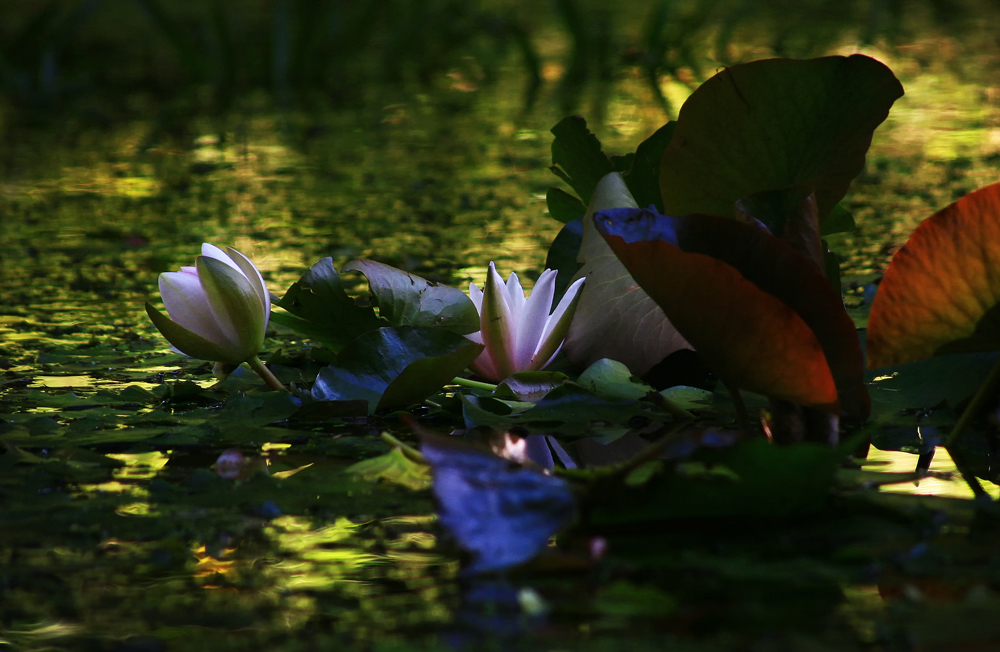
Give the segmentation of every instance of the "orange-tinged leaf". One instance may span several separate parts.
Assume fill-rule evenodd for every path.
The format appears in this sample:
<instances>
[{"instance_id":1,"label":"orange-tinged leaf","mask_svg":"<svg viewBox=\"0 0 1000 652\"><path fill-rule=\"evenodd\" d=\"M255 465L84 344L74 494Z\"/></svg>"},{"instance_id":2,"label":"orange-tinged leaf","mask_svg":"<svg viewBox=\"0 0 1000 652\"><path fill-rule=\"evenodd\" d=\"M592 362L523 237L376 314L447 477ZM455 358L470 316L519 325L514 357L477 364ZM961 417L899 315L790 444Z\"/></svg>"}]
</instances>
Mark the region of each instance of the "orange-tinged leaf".
<instances>
[{"instance_id":1,"label":"orange-tinged leaf","mask_svg":"<svg viewBox=\"0 0 1000 652\"><path fill-rule=\"evenodd\" d=\"M864 419L868 416L869 400L863 384L861 352L853 324L843 309L841 299L810 260L762 228L723 217L703 215L668 217L645 210L602 211L595 219L600 231L636 281L663 309L668 318L723 380L738 387L801 404Z\"/></svg>"},{"instance_id":2,"label":"orange-tinged leaf","mask_svg":"<svg viewBox=\"0 0 1000 652\"><path fill-rule=\"evenodd\" d=\"M868 334L868 367L873 368L898 364L946 353L1000 349L1000 197L1000 183L972 192L921 223L904 246L894 256L878 289L869 319Z\"/></svg>"}]
</instances>

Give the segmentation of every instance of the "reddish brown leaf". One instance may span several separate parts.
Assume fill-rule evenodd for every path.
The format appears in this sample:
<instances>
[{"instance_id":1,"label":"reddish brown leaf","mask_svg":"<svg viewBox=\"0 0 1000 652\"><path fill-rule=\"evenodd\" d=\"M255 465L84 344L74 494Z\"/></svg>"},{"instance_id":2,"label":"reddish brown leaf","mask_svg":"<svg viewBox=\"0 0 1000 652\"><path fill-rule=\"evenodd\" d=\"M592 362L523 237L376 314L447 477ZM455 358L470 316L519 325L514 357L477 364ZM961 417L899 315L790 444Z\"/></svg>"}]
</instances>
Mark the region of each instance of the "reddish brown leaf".
<instances>
[{"instance_id":1,"label":"reddish brown leaf","mask_svg":"<svg viewBox=\"0 0 1000 652\"><path fill-rule=\"evenodd\" d=\"M647 210L624 209L602 212L595 219L599 230L640 286L662 307L668 318L723 379L739 387L803 405L838 411L864 420L870 407L862 376L862 359L856 332L838 296L813 262L762 228L722 217L702 215L666 217Z\"/></svg>"},{"instance_id":2,"label":"reddish brown leaf","mask_svg":"<svg viewBox=\"0 0 1000 652\"><path fill-rule=\"evenodd\" d=\"M868 365L872 368L898 364L943 353L1000 349L1000 190L999 183L972 192L924 221L894 256L879 288L870 314L868 332Z\"/></svg>"}]
</instances>

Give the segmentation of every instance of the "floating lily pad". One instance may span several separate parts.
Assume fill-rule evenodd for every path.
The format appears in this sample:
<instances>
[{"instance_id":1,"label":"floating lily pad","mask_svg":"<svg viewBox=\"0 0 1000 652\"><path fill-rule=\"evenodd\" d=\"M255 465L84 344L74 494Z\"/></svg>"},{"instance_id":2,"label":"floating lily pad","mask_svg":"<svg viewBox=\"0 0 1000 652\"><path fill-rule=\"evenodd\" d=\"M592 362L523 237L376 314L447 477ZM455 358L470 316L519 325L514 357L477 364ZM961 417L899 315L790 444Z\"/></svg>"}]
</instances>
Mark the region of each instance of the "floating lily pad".
<instances>
[{"instance_id":1,"label":"floating lily pad","mask_svg":"<svg viewBox=\"0 0 1000 652\"><path fill-rule=\"evenodd\" d=\"M638 400L655 390L632 374L624 364L611 359L602 359L594 363L583 372L577 379L577 383L594 394L606 400Z\"/></svg>"},{"instance_id":2,"label":"floating lily pad","mask_svg":"<svg viewBox=\"0 0 1000 652\"><path fill-rule=\"evenodd\" d=\"M437 326L462 334L477 332L480 327L479 312L466 294L459 289L430 282L418 276L378 262L366 259L357 259L342 267L342 272L359 271L365 275L379 310L379 316L394 326Z\"/></svg>"},{"instance_id":3,"label":"floating lily pad","mask_svg":"<svg viewBox=\"0 0 1000 652\"><path fill-rule=\"evenodd\" d=\"M541 371L516 372L503 380L498 386L494 393L496 398L535 402L544 397L547 393L567 380L567 376L561 372Z\"/></svg>"},{"instance_id":4,"label":"floating lily pad","mask_svg":"<svg viewBox=\"0 0 1000 652\"><path fill-rule=\"evenodd\" d=\"M388 322L377 317L372 307L359 305L345 291L339 274L333 264L332 258L327 257L314 264L286 293L276 304L288 312L273 312L270 320L288 327L303 335L314 339L337 351L363 333L385 326Z\"/></svg>"},{"instance_id":5,"label":"floating lily pad","mask_svg":"<svg viewBox=\"0 0 1000 652\"><path fill-rule=\"evenodd\" d=\"M377 410L404 406L419 402L436 392L470 364L484 347L446 329L409 326L380 328L361 335L339 353L334 364L322 369L312 389L313 397L321 401L368 400L370 414Z\"/></svg>"},{"instance_id":6,"label":"floating lily pad","mask_svg":"<svg viewBox=\"0 0 1000 652\"><path fill-rule=\"evenodd\" d=\"M356 463L346 469L346 472L370 480L382 480L403 486L415 490L428 489L432 484L430 468L426 463L421 463L413 460L403 452L401 448L395 447L390 452L383 455Z\"/></svg>"}]
</instances>

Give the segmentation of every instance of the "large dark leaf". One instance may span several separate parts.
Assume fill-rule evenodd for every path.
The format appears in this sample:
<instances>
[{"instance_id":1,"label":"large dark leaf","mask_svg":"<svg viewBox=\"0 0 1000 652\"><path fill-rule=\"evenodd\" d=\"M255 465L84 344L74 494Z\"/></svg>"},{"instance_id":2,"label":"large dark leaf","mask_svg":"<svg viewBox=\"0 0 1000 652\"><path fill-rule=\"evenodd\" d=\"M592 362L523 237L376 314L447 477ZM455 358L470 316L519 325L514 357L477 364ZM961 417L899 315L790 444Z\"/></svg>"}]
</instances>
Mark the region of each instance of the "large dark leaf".
<instances>
[{"instance_id":1,"label":"large dark leaf","mask_svg":"<svg viewBox=\"0 0 1000 652\"><path fill-rule=\"evenodd\" d=\"M577 198L558 188L550 187L547 192L546 197L547 207L551 216L560 222L564 223L568 223L573 220L580 217L585 213L586 209L582 202Z\"/></svg>"},{"instance_id":2,"label":"large dark leaf","mask_svg":"<svg viewBox=\"0 0 1000 652\"><path fill-rule=\"evenodd\" d=\"M345 265L341 271L360 271L367 278L372 293L376 300L380 316L394 326L436 326L446 328L460 334L472 333L481 329L478 310L466 294L459 289L430 282L411 273L367 259L357 259Z\"/></svg>"},{"instance_id":3,"label":"large dark leaf","mask_svg":"<svg viewBox=\"0 0 1000 652\"><path fill-rule=\"evenodd\" d=\"M664 152L672 137L677 122L671 121L666 124L655 132L638 146L631 167L623 176L630 192L639 206L653 205L662 211L663 203L659 184L661 160Z\"/></svg>"},{"instance_id":4,"label":"large dark leaf","mask_svg":"<svg viewBox=\"0 0 1000 652\"><path fill-rule=\"evenodd\" d=\"M728 67L701 85L682 106L672 140L664 153L660 180L665 212L678 215L693 213L731 215L734 201L753 193L800 184L815 192L821 221L844 196L853 178L860 172L875 128L885 119L893 102L903 94L902 86L887 67L870 57L856 55L803 60L771 59Z\"/></svg>"},{"instance_id":5,"label":"large dark leaf","mask_svg":"<svg viewBox=\"0 0 1000 652\"><path fill-rule=\"evenodd\" d=\"M321 371L312 390L314 399L331 401L368 400L370 413L383 409L406 406L421 401L434 393L465 368L479 355L483 347L458 334L443 329L422 327L384 327L363 334L339 353L335 362Z\"/></svg>"},{"instance_id":6,"label":"large dark leaf","mask_svg":"<svg viewBox=\"0 0 1000 652\"><path fill-rule=\"evenodd\" d=\"M1000 184L994 184L971 193L923 222L893 258L875 297L869 319L868 342L868 365L872 368L898 364L939 354L1000 349Z\"/></svg>"},{"instance_id":7,"label":"large dark leaf","mask_svg":"<svg viewBox=\"0 0 1000 652\"><path fill-rule=\"evenodd\" d=\"M837 412L839 406L846 414L863 419L869 412L869 400L862 380L863 362L857 335L839 297L813 262L761 227L722 217L702 215L671 217L640 209L620 209L599 213L595 218L596 226L637 283L659 304L675 326L723 380L738 387L800 404Z\"/></svg>"},{"instance_id":8,"label":"large dark leaf","mask_svg":"<svg viewBox=\"0 0 1000 652\"><path fill-rule=\"evenodd\" d=\"M550 130L555 136L552 146L552 165L550 169L574 189L582 201L581 205L589 204L594 187L601 178L615 169L610 159L603 153L600 142L587 128L585 119L578 116L570 116L561 121Z\"/></svg>"},{"instance_id":9,"label":"large dark leaf","mask_svg":"<svg viewBox=\"0 0 1000 652\"><path fill-rule=\"evenodd\" d=\"M640 144L635 153L622 156L606 156L599 140L588 129L585 120L577 115L562 119L551 131L555 136L552 146L552 171L576 191L580 200L556 188L550 188L546 197L550 215L564 223L583 214L585 206L590 203L596 184L607 174L620 171L630 192L641 205L652 205L663 208L659 184L661 159L674 131L675 122L669 122L656 131Z\"/></svg>"},{"instance_id":10,"label":"large dark leaf","mask_svg":"<svg viewBox=\"0 0 1000 652\"><path fill-rule=\"evenodd\" d=\"M336 351L364 332L384 326L387 322L378 318L371 307L358 305L345 291L341 279L330 257L317 261L299 281L292 285L277 305L285 309L288 314L272 313L271 320L289 327L301 334L321 342Z\"/></svg>"},{"instance_id":11,"label":"large dark leaf","mask_svg":"<svg viewBox=\"0 0 1000 652\"><path fill-rule=\"evenodd\" d=\"M583 228L581 211L579 218L568 221L554 239L548 251L544 268L557 270L556 286L553 302L557 303L565 293L572 280L579 269L580 265L577 261L577 257L582 240Z\"/></svg>"}]
</instances>

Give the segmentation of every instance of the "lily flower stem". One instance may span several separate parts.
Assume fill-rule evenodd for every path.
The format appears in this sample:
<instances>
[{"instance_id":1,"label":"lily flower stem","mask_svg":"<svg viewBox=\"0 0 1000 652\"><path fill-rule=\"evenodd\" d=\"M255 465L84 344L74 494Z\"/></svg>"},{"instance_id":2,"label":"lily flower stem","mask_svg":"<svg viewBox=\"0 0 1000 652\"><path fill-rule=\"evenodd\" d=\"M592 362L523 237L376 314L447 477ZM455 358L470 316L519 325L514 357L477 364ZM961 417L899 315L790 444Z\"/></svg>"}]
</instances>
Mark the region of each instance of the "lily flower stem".
<instances>
[{"instance_id":1,"label":"lily flower stem","mask_svg":"<svg viewBox=\"0 0 1000 652\"><path fill-rule=\"evenodd\" d=\"M957 468L977 497L989 496L976 477L964 467L961 455L957 449L957 442L972 420L981 410L983 404L988 397L994 396L1000 384L1000 360L998 360L961 415L944 444Z\"/></svg>"},{"instance_id":2,"label":"lily flower stem","mask_svg":"<svg viewBox=\"0 0 1000 652\"><path fill-rule=\"evenodd\" d=\"M456 377L452 379L451 384L459 385L460 386L492 392L497 389L497 385L472 380L460 377Z\"/></svg>"},{"instance_id":3,"label":"lily flower stem","mask_svg":"<svg viewBox=\"0 0 1000 652\"><path fill-rule=\"evenodd\" d=\"M383 441L391 446L400 448L404 455L412 461L425 465L429 464L423 454L415 448L401 441L386 431L379 436Z\"/></svg>"},{"instance_id":4,"label":"lily flower stem","mask_svg":"<svg viewBox=\"0 0 1000 652\"><path fill-rule=\"evenodd\" d=\"M675 402L659 393L654 391L649 394L647 397L670 414L676 419L682 421L691 421L695 420L695 416L690 412Z\"/></svg>"},{"instance_id":5,"label":"lily flower stem","mask_svg":"<svg viewBox=\"0 0 1000 652\"><path fill-rule=\"evenodd\" d=\"M678 435L693 421L683 420L674 424L659 438L630 459L617 464L585 470L579 469L562 469L558 466L553 470L553 474L571 479L581 480L586 483L582 490L584 494L595 494L604 492L609 483L617 483L640 465L658 459L669 444L676 441Z\"/></svg>"},{"instance_id":6,"label":"lily flower stem","mask_svg":"<svg viewBox=\"0 0 1000 652\"><path fill-rule=\"evenodd\" d=\"M274 375L257 356L254 356L247 361L252 370L258 374L265 382L268 386L277 391L289 391Z\"/></svg>"}]
</instances>

